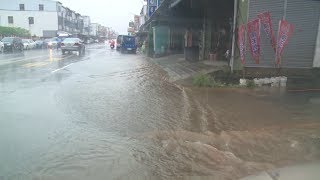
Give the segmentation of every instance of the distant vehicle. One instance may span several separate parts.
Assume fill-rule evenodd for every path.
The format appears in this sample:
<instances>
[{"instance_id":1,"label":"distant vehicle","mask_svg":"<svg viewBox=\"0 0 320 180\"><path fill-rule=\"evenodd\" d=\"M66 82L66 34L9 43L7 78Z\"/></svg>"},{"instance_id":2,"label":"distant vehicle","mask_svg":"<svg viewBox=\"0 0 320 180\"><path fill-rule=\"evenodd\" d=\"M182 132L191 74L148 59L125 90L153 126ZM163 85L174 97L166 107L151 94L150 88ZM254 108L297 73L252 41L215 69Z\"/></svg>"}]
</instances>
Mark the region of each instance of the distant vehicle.
<instances>
[{"instance_id":1,"label":"distant vehicle","mask_svg":"<svg viewBox=\"0 0 320 180\"><path fill-rule=\"evenodd\" d=\"M4 44L4 51L11 51L13 52L18 50L19 51L23 51L24 46L22 42L22 39L21 38L13 37L6 37L1 40Z\"/></svg>"},{"instance_id":2,"label":"distant vehicle","mask_svg":"<svg viewBox=\"0 0 320 180\"><path fill-rule=\"evenodd\" d=\"M36 40L36 42L35 40L36 48L40 49L45 47L45 42L42 40Z\"/></svg>"},{"instance_id":3,"label":"distant vehicle","mask_svg":"<svg viewBox=\"0 0 320 180\"><path fill-rule=\"evenodd\" d=\"M119 51L121 51L121 53L128 52L136 53L137 46L136 45L135 37L133 36L123 35L119 35L117 39L117 45L116 49Z\"/></svg>"},{"instance_id":4,"label":"distant vehicle","mask_svg":"<svg viewBox=\"0 0 320 180\"><path fill-rule=\"evenodd\" d=\"M3 53L4 51L4 44L1 40L0 42L0 52Z\"/></svg>"},{"instance_id":5,"label":"distant vehicle","mask_svg":"<svg viewBox=\"0 0 320 180\"><path fill-rule=\"evenodd\" d=\"M67 52L76 51L81 55L85 53L85 46L83 42L78 38L66 38L61 44L62 55L63 54L65 54Z\"/></svg>"},{"instance_id":6,"label":"distant vehicle","mask_svg":"<svg viewBox=\"0 0 320 180\"><path fill-rule=\"evenodd\" d=\"M29 39L30 49L32 49L36 48L36 43L31 39Z\"/></svg>"},{"instance_id":7,"label":"distant vehicle","mask_svg":"<svg viewBox=\"0 0 320 180\"><path fill-rule=\"evenodd\" d=\"M113 41L110 41L110 48L113 49L115 48L115 41L111 40Z\"/></svg>"},{"instance_id":8,"label":"distant vehicle","mask_svg":"<svg viewBox=\"0 0 320 180\"><path fill-rule=\"evenodd\" d=\"M55 37L50 39L49 39L47 43L47 47L50 48L56 48L60 47L60 43L61 43L59 39L60 38Z\"/></svg>"},{"instance_id":9,"label":"distant vehicle","mask_svg":"<svg viewBox=\"0 0 320 180\"><path fill-rule=\"evenodd\" d=\"M25 50L27 50L35 48L36 45L34 41L30 39L22 39L23 45Z\"/></svg>"},{"instance_id":10,"label":"distant vehicle","mask_svg":"<svg viewBox=\"0 0 320 180\"><path fill-rule=\"evenodd\" d=\"M22 43L23 43L24 50L26 50L30 49L30 42L26 39L22 39Z\"/></svg>"}]
</instances>

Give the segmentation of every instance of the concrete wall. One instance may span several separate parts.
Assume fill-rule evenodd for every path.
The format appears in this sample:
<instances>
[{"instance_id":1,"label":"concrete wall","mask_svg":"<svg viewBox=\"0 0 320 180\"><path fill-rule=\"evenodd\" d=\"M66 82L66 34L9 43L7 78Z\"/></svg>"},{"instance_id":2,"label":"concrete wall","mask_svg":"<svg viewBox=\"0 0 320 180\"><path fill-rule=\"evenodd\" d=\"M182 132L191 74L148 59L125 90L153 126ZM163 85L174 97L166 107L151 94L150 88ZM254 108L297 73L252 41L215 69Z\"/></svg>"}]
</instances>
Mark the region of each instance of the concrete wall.
<instances>
[{"instance_id":1,"label":"concrete wall","mask_svg":"<svg viewBox=\"0 0 320 180\"><path fill-rule=\"evenodd\" d=\"M58 29L58 21L57 12L51 11L53 12L43 11L18 11L0 10L0 18L1 16L0 26L19 27L29 30L31 33L31 35L34 35L42 37L43 36L43 32L44 30L49 31L57 31ZM8 16L13 16L14 23L12 24L8 24ZM28 18L30 17L34 17L34 24L29 25L29 21Z\"/></svg>"},{"instance_id":2,"label":"concrete wall","mask_svg":"<svg viewBox=\"0 0 320 180\"><path fill-rule=\"evenodd\" d=\"M316 47L314 60L313 67L318 67L319 69L320 65L320 21L319 23L318 32L317 43Z\"/></svg>"},{"instance_id":3,"label":"concrete wall","mask_svg":"<svg viewBox=\"0 0 320 180\"><path fill-rule=\"evenodd\" d=\"M3 10L7 10L20 11L19 4L24 4L25 8L25 11L39 11L39 4L43 4L44 6L44 11L57 11L57 3L56 1L48 0L0 0L0 9Z\"/></svg>"}]
</instances>

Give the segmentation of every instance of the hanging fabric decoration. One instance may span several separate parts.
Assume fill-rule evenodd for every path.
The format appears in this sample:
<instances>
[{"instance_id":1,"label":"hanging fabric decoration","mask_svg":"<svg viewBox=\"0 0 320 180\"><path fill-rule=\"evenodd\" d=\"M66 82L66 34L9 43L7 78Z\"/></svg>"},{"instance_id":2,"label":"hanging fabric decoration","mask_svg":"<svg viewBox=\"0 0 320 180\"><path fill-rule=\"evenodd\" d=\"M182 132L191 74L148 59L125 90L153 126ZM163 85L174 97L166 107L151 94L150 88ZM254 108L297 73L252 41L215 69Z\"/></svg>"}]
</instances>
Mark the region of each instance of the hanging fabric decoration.
<instances>
[{"instance_id":1,"label":"hanging fabric decoration","mask_svg":"<svg viewBox=\"0 0 320 180\"><path fill-rule=\"evenodd\" d=\"M240 53L240 59L242 64L245 64L245 50L246 52L245 43L245 24L244 26L243 24L239 26L238 31L238 45Z\"/></svg>"},{"instance_id":2,"label":"hanging fabric decoration","mask_svg":"<svg viewBox=\"0 0 320 180\"><path fill-rule=\"evenodd\" d=\"M279 26L277 38L276 58L276 64L278 64L278 66L281 62L281 58L284 48L288 43L288 39L292 36L294 29L293 25L289 23L285 20L280 20L279 22Z\"/></svg>"},{"instance_id":3,"label":"hanging fabric decoration","mask_svg":"<svg viewBox=\"0 0 320 180\"><path fill-rule=\"evenodd\" d=\"M272 25L271 15L270 12L266 12L259 14L258 17L259 18L263 28L266 34L268 39L269 39L273 49L274 49L274 52L276 52L276 41Z\"/></svg>"},{"instance_id":4,"label":"hanging fabric decoration","mask_svg":"<svg viewBox=\"0 0 320 180\"><path fill-rule=\"evenodd\" d=\"M251 53L252 56L256 63L257 64L259 64L260 58L260 50L261 52L260 43L260 19L258 18L256 19L251 21L247 23L247 32L249 44L250 49Z\"/></svg>"}]
</instances>

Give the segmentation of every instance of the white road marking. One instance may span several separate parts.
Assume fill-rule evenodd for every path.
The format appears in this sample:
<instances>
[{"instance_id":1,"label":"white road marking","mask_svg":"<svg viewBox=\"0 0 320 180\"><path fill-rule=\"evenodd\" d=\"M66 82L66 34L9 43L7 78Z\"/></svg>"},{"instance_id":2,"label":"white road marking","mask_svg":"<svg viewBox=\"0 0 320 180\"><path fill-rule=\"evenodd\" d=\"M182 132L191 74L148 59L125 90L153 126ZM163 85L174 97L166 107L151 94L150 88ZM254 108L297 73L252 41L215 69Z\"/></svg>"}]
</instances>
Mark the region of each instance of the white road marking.
<instances>
[{"instance_id":1,"label":"white road marking","mask_svg":"<svg viewBox=\"0 0 320 180\"><path fill-rule=\"evenodd\" d=\"M55 70L50 73L54 73L64 69L72 65L73 64L75 63L71 63L71 64L65 66L61 68Z\"/></svg>"}]
</instances>

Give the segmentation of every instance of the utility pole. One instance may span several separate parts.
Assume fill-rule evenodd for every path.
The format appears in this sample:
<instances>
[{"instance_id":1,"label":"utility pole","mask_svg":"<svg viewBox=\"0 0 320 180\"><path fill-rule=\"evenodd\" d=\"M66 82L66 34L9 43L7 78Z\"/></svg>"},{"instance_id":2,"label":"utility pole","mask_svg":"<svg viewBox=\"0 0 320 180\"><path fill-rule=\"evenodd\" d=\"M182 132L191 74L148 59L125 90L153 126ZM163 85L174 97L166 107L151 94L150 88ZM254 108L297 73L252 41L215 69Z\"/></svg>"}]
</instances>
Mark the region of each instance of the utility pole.
<instances>
[{"instance_id":1,"label":"utility pole","mask_svg":"<svg viewBox=\"0 0 320 180\"><path fill-rule=\"evenodd\" d=\"M235 52L236 36L235 37L236 30L237 20L238 4L238 0L234 0L234 14L233 23L232 38L232 49L230 63L231 68L231 72L235 71L234 70L234 60Z\"/></svg>"}]
</instances>

